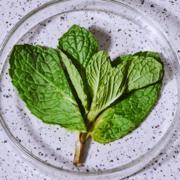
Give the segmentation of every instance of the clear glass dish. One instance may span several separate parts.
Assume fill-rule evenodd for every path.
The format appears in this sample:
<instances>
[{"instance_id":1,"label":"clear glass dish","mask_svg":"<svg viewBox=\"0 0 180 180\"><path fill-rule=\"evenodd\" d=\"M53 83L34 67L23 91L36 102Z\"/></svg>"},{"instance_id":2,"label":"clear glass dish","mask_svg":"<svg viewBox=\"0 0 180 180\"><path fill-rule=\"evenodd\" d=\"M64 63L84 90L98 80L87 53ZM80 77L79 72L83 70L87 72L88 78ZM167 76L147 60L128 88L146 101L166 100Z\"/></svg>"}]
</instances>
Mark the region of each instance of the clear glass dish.
<instances>
[{"instance_id":1,"label":"clear glass dish","mask_svg":"<svg viewBox=\"0 0 180 180\"><path fill-rule=\"evenodd\" d=\"M20 154L34 165L53 176L60 177L71 177L71 179L96 179L115 178L113 177L124 178L140 170L156 156L165 146L172 134L173 128L176 124L179 116L179 68L178 60L169 42L158 24L135 9L120 2L105 0L75 0L61 1L52 1L34 10L27 15L16 25L7 37L1 49L0 60L0 70L1 74L0 85L0 113L2 126ZM153 50L161 53L165 67L165 75L160 99L154 109L140 127L125 137L110 144L104 145L92 142L89 148L87 159L83 167L77 168L72 163L75 141L75 133L69 132L58 126L44 124L30 113L18 96L12 85L8 72L9 65L8 60L9 55L14 45L18 43L39 44L47 46L56 47L58 38L73 24L77 24L88 28L94 33L100 44L100 48L108 51L112 59L120 55L135 52L142 50Z\"/></svg>"}]
</instances>

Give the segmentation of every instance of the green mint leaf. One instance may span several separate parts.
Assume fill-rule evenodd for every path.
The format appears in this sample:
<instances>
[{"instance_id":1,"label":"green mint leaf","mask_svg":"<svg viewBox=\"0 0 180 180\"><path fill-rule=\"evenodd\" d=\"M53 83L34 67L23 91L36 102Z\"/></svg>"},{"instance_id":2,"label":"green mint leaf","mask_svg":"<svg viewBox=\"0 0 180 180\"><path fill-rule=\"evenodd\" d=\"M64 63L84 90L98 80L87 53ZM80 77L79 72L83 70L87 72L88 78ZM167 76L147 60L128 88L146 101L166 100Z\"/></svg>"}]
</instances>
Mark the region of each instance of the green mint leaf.
<instances>
[{"instance_id":1,"label":"green mint leaf","mask_svg":"<svg viewBox=\"0 0 180 180\"><path fill-rule=\"evenodd\" d=\"M162 79L163 75L163 66L161 62L155 59L157 57L151 57L147 53L145 57L143 52L143 54L139 53L139 56L135 55L132 57L131 58L131 63L128 70L128 78L127 91L129 92L133 90L141 88L151 84L153 84Z\"/></svg>"},{"instance_id":2,"label":"green mint leaf","mask_svg":"<svg viewBox=\"0 0 180 180\"><path fill-rule=\"evenodd\" d=\"M109 58L106 53L100 51L93 56L89 62L86 71L88 83L90 87L90 91L93 98L89 114L88 115L88 119L91 121L95 120L99 113L116 101L124 93L128 93L134 90L142 88L147 86L153 84L162 79L163 73L163 68L162 63L157 60L153 57L146 55L145 57L145 53L137 55L130 55L124 56L115 60L112 64Z\"/></svg>"},{"instance_id":3,"label":"green mint leaf","mask_svg":"<svg viewBox=\"0 0 180 180\"><path fill-rule=\"evenodd\" d=\"M70 59L60 50L59 51L61 58L61 60L63 63L73 86L77 94L77 95L81 102L85 110L86 113L88 110L88 98L86 94L86 88L80 75L79 72L74 65Z\"/></svg>"},{"instance_id":4,"label":"green mint leaf","mask_svg":"<svg viewBox=\"0 0 180 180\"><path fill-rule=\"evenodd\" d=\"M95 120L96 116L102 111L110 105L122 95L125 89L126 88L125 83L127 72L127 68L128 63L127 62L123 62L118 65L119 66L113 67L112 67L110 59L106 53L102 51L100 51L94 55L89 62L87 67L86 70L87 78L90 89L91 96L93 97L89 114L88 115L88 119L91 121Z\"/></svg>"},{"instance_id":5,"label":"green mint leaf","mask_svg":"<svg viewBox=\"0 0 180 180\"><path fill-rule=\"evenodd\" d=\"M87 30L84 28L77 25L73 25L59 40L59 48L63 50L65 52L71 57L75 59L78 63L84 67L86 67L87 64L90 59L95 52L97 52L98 46L98 44L92 33Z\"/></svg>"},{"instance_id":6,"label":"green mint leaf","mask_svg":"<svg viewBox=\"0 0 180 180\"><path fill-rule=\"evenodd\" d=\"M126 92L127 93L133 90L137 89L142 88L148 85L153 84L162 79L164 71L160 56L157 52L146 51L144 52L140 52L136 53L133 55L125 55L121 57L119 57L114 61L119 63L123 61L129 61L131 62L128 69L128 80Z\"/></svg>"},{"instance_id":7,"label":"green mint leaf","mask_svg":"<svg viewBox=\"0 0 180 180\"><path fill-rule=\"evenodd\" d=\"M91 133L90 133L93 139L98 142L101 143L105 144L121 138L129 133L138 127L141 123L147 116L156 103L160 93L160 89L161 83L156 83L158 84L153 85L134 91L128 95L128 96L119 102L115 105L109 108L100 115L96 121L94 125L94 127Z\"/></svg>"},{"instance_id":8,"label":"green mint leaf","mask_svg":"<svg viewBox=\"0 0 180 180\"><path fill-rule=\"evenodd\" d=\"M86 127L77 103L76 102L72 93L60 62L60 57L59 52L51 48L47 48L39 46L25 45L16 45L14 48L10 57L10 67L9 71L12 79L12 82L16 88L20 96L24 101L31 112L45 123L56 124L60 125L70 130L86 131Z\"/></svg>"},{"instance_id":9,"label":"green mint leaf","mask_svg":"<svg viewBox=\"0 0 180 180\"><path fill-rule=\"evenodd\" d=\"M142 88L146 84L146 80L145 82L139 83L142 89L135 90L128 94L126 93L124 97L118 102L113 106L106 110L101 114L93 125L92 132L90 133L93 139L98 142L105 144L113 141L123 137L138 127L148 115L151 110L154 106L160 94L161 82ZM124 61L136 61L138 66L138 61L135 59L147 61L149 60L152 61L152 58L157 61L154 63L160 62L159 67L160 65L157 75L161 74L157 80L158 81L162 81L163 71L163 67L161 63L161 60L159 53L146 51L148 52L139 52L133 55L126 55L121 57L117 59L120 63ZM131 72L134 69L130 68ZM130 64L129 68L132 65ZM129 74L129 69L128 72Z\"/></svg>"},{"instance_id":10,"label":"green mint leaf","mask_svg":"<svg viewBox=\"0 0 180 180\"><path fill-rule=\"evenodd\" d=\"M91 99L87 82L86 74L85 69L87 65L87 64L94 53L96 53L98 48L98 44L92 33L87 30L84 28L77 25L74 25L59 39L59 43L58 48L64 52L71 60L76 67L79 72L83 82L85 89L80 90L79 93L80 95L80 91L84 91L87 97L87 104L86 101L82 100L84 98L80 98L83 105L86 113L87 113L87 109L89 110ZM77 85L80 87L83 85Z\"/></svg>"}]
</instances>

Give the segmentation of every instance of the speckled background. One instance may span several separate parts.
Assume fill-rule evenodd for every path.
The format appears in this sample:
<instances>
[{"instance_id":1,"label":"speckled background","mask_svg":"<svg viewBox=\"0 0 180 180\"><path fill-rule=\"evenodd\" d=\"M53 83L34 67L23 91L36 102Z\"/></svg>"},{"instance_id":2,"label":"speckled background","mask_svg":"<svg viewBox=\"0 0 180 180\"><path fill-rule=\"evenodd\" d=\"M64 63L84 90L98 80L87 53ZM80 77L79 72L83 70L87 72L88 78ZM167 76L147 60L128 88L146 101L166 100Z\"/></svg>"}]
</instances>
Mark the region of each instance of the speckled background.
<instances>
[{"instance_id":1,"label":"speckled background","mask_svg":"<svg viewBox=\"0 0 180 180\"><path fill-rule=\"evenodd\" d=\"M180 17L180 2L177 0L158 0L154 1L126 0L125 2L143 11L154 19L159 22L169 38L178 54L180 54L180 49L178 49L178 40L180 43L180 19L177 17ZM180 140L177 139L180 137L179 128L178 126L171 141L163 152L157 157L155 161L143 170L135 175L127 179L131 180L135 179L139 180L154 179L158 180L159 179L167 180L176 179L180 179L180 162L178 163L180 156L178 150L180 146ZM8 139L1 127L0 129L0 180L8 180L12 179L14 180L18 179L22 180L26 179L41 180L45 179L49 180L51 179L55 180L56 178L49 177L44 174L42 174L36 169L30 166L15 153L11 145L8 141ZM0 42L1 44L5 36L17 21L31 10L36 7L48 1L46 0L6 0L0 0L0 25L1 29L0 34Z\"/></svg>"}]
</instances>

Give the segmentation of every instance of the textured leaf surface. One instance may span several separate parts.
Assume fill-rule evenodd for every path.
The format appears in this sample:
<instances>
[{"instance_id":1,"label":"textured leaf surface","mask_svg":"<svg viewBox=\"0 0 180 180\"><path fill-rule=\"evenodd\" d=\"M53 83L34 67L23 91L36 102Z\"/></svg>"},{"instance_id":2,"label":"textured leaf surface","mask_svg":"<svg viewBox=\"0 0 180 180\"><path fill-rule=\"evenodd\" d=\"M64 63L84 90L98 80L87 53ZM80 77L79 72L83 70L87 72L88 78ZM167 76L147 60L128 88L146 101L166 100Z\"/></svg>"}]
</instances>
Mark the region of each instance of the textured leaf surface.
<instances>
[{"instance_id":1,"label":"textured leaf surface","mask_svg":"<svg viewBox=\"0 0 180 180\"><path fill-rule=\"evenodd\" d=\"M97 52L98 46L98 44L92 33L87 30L84 28L77 25L73 25L59 40L59 48L61 49L76 60L77 61L84 67L86 67L87 64L90 59L95 52Z\"/></svg>"},{"instance_id":2,"label":"textured leaf surface","mask_svg":"<svg viewBox=\"0 0 180 180\"><path fill-rule=\"evenodd\" d=\"M162 79L163 75L164 72L163 67L159 53L155 52L147 51L143 51L145 52L140 52L136 53L133 55L125 55L116 59L116 62L129 61L130 61L128 71L128 79L126 93L136 89L142 88L148 85L153 84Z\"/></svg>"},{"instance_id":3,"label":"textured leaf surface","mask_svg":"<svg viewBox=\"0 0 180 180\"><path fill-rule=\"evenodd\" d=\"M79 73L79 72L74 65L70 59L60 50L59 49L60 56L61 54L61 59L70 79L73 86L86 112L88 111L88 98L86 94L86 89L84 88L86 88L84 84L80 74Z\"/></svg>"},{"instance_id":4,"label":"textured leaf surface","mask_svg":"<svg viewBox=\"0 0 180 180\"><path fill-rule=\"evenodd\" d=\"M133 90L141 88L151 84L153 84L162 79L163 73L163 68L162 63L157 60L153 57L148 56L148 53L145 57L144 54L139 53L138 57L137 55L132 56L130 65L128 71L128 78L127 91L129 92Z\"/></svg>"},{"instance_id":5,"label":"textured leaf surface","mask_svg":"<svg viewBox=\"0 0 180 180\"><path fill-rule=\"evenodd\" d=\"M90 87L91 95L93 98L90 111L88 117L91 122L97 117L97 115L114 102L124 93L127 93L133 90L137 89L142 88L148 85L153 84L162 79L163 73L163 68L162 63L157 60L153 57L146 54L145 53L141 54L123 56L112 63L106 53L101 51L96 53L89 62L86 73L87 73L87 79ZM112 64L116 64L113 67Z\"/></svg>"},{"instance_id":6,"label":"textured leaf surface","mask_svg":"<svg viewBox=\"0 0 180 180\"><path fill-rule=\"evenodd\" d=\"M12 81L18 92L32 113L45 122L53 124L58 124L68 129L73 130L86 131L86 127L77 103L74 98L60 63L60 57L58 51L51 48L47 48L38 46L26 45L16 45L14 48L10 58L10 70L9 70Z\"/></svg>"},{"instance_id":7,"label":"textured leaf surface","mask_svg":"<svg viewBox=\"0 0 180 180\"><path fill-rule=\"evenodd\" d=\"M88 120L93 121L99 113L120 97L126 88L125 83L127 76L127 69L128 69L127 65L128 63L124 61L117 66L116 67L112 67L110 59L106 53L102 51L99 51L99 52L95 54L89 62L86 70L88 83L89 84L91 96L93 97L91 106L90 111L88 115Z\"/></svg>"},{"instance_id":8,"label":"textured leaf surface","mask_svg":"<svg viewBox=\"0 0 180 180\"><path fill-rule=\"evenodd\" d=\"M112 107L109 108L100 115L97 120L91 133L92 138L97 142L105 144L121 138L129 133L140 125L140 124L149 113L156 103L160 93L160 88L161 84L157 82L157 84L146 87L139 90L134 91L131 93L125 98Z\"/></svg>"},{"instance_id":9,"label":"textured leaf surface","mask_svg":"<svg viewBox=\"0 0 180 180\"><path fill-rule=\"evenodd\" d=\"M118 102L113 106L104 111L98 118L94 124L91 134L92 138L96 141L100 143L104 143L105 144L113 141L123 137L138 127L148 115L149 113L156 103L160 93L161 82L159 82L153 85L136 90L128 94L126 94L124 98ZM133 55L126 55L117 59L119 62L136 60L137 59L133 56L138 57L138 59L144 59L144 61L148 60L148 58L155 58L153 59L161 63L161 59L159 53L147 51L148 52L139 52ZM159 77L159 81L161 81L163 74L163 68L161 64L161 68L159 70L161 73L161 77Z\"/></svg>"}]
</instances>

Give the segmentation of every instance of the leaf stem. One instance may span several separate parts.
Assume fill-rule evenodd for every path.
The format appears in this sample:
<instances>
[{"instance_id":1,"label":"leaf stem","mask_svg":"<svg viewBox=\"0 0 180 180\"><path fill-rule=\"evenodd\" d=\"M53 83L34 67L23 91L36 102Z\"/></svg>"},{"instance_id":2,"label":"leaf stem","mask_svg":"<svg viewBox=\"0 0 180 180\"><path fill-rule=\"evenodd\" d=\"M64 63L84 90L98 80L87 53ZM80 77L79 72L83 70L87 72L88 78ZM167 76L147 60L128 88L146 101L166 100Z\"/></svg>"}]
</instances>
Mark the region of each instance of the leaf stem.
<instances>
[{"instance_id":1,"label":"leaf stem","mask_svg":"<svg viewBox=\"0 0 180 180\"><path fill-rule=\"evenodd\" d=\"M75 151L73 163L76 167L77 165L78 167L82 165L82 164L85 160L84 154L85 150L85 146L88 135L87 133L78 133L77 139L75 143Z\"/></svg>"}]
</instances>

